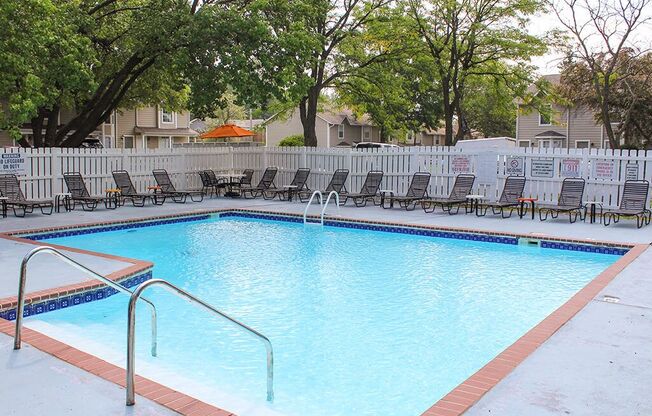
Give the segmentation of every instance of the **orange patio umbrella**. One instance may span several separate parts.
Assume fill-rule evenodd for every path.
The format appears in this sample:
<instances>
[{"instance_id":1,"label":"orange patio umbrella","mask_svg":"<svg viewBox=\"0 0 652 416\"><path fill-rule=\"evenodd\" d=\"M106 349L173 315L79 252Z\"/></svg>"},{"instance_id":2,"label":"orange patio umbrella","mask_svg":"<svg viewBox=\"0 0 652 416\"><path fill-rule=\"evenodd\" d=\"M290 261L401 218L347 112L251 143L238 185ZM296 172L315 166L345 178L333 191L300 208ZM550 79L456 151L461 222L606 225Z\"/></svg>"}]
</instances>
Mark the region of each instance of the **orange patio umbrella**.
<instances>
[{"instance_id":1,"label":"orange patio umbrella","mask_svg":"<svg viewBox=\"0 0 652 416\"><path fill-rule=\"evenodd\" d=\"M240 137L255 136L256 133L246 129L240 127L233 124L224 124L208 132L204 133L200 136L203 139L223 138Z\"/></svg>"}]
</instances>

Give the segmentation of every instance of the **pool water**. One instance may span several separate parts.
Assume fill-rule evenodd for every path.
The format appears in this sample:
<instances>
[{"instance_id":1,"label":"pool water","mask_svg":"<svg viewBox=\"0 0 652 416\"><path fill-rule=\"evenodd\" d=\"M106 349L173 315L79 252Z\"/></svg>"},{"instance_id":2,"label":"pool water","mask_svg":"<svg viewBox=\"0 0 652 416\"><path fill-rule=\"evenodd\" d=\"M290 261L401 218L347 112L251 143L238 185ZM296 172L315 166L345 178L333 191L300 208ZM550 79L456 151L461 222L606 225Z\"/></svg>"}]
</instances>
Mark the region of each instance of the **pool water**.
<instances>
[{"instance_id":1,"label":"pool water","mask_svg":"<svg viewBox=\"0 0 652 416\"><path fill-rule=\"evenodd\" d=\"M265 348L258 340L161 289L152 288L144 295L157 304L159 315L159 357L149 357L149 316L145 306L138 307L136 372L148 369L146 376L156 379L156 374L178 374L220 398L215 405L242 415L278 412L285 415L418 415L530 329L616 260L619 256L372 231L230 217L46 240L52 243L155 262L154 277L166 279L270 337L275 353L275 402L265 404ZM124 367L126 346L126 296L116 295L108 299L27 318L26 325L41 328L83 350L102 350Z\"/></svg>"}]
</instances>

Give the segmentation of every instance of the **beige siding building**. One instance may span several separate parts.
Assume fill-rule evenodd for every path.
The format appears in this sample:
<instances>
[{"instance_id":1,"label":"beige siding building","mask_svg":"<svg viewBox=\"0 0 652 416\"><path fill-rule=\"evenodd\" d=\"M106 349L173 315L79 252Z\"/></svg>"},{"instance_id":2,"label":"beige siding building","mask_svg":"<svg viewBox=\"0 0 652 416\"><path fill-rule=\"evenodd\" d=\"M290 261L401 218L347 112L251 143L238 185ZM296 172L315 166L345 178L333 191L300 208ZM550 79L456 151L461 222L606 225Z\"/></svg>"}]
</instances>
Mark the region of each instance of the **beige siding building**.
<instances>
[{"instance_id":1,"label":"beige siding building","mask_svg":"<svg viewBox=\"0 0 652 416\"><path fill-rule=\"evenodd\" d=\"M608 148L609 144L604 131L603 125L595 121L593 114L590 110L584 107L567 107L554 104L550 107L552 116L545 115L534 109L528 108L519 102L516 129L516 138L518 147L563 148ZM548 75L543 77L553 84L559 84L560 75Z\"/></svg>"},{"instance_id":2,"label":"beige siding building","mask_svg":"<svg viewBox=\"0 0 652 416\"><path fill-rule=\"evenodd\" d=\"M317 115L315 126L318 147L351 147L354 143L365 142L380 142L380 129L372 124L366 115L356 118L351 111L346 110L338 113L322 112ZM277 146L283 138L293 135L303 135L303 127L301 123L298 108L286 119L278 117L272 117L266 121L265 136L267 146Z\"/></svg>"}]
</instances>

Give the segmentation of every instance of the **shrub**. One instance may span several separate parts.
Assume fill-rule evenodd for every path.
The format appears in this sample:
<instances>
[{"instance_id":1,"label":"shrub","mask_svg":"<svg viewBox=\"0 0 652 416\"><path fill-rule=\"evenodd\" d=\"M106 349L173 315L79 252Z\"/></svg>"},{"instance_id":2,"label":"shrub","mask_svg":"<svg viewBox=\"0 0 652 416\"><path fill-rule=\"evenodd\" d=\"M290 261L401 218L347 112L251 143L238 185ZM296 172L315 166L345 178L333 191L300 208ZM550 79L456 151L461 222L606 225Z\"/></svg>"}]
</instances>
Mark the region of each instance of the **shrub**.
<instances>
[{"instance_id":1,"label":"shrub","mask_svg":"<svg viewBox=\"0 0 652 416\"><path fill-rule=\"evenodd\" d=\"M304 146L304 139L303 135L292 135L284 138L279 142L278 146L285 147L291 147Z\"/></svg>"}]
</instances>

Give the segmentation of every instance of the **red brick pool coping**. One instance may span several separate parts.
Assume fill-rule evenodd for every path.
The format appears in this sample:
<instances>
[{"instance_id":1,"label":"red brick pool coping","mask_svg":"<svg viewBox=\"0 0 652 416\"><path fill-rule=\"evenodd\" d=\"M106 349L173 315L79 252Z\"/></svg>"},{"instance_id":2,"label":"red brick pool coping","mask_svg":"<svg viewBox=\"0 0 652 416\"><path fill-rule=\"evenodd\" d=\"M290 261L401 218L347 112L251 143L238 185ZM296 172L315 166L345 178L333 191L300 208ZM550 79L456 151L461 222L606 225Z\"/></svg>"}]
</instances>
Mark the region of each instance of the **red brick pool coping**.
<instances>
[{"instance_id":1,"label":"red brick pool coping","mask_svg":"<svg viewBox=\"0 0 652 416\"><path fill-rule=\"evenodd\" d=\"M477 230L464 228L433 226L396 222L388 222L347 218L336 218L341 221L480 234L542 239L583 244L631 248L628 252L585 286L561 306L463 382L425 411L421 416L460 416L472 406L487 392L496 385L585 306L625 268L650 246L646 244L626 244L583 239L568 239L539 234L520 234ZM124 387L126 375L124 369L25 327L22 340L39 349L102 378ZM31 244L42 245L134 263L145 263L151 269L152 263L99 253L42 243L13 236L24 234L35 234L70 229L85 228L145 221L231 212L241 212L300 217L300 215L258 210L236 208L232 209L208 210L189 213L66 226L44 229L14 231L0 234L0 237ZM217 415L224 416L233 414L137 375L136 393L172 410L187 415ZM14 324L0 318L0 331L13 336ZM55 292L62 295L64 290L70 290L68 286L44 292L46 296ZM7 300L0 298L0 309ZM27 296L44 296L37 292ZM79 286L86 282L69 287Z\"/></svg>"}]
</instances>

